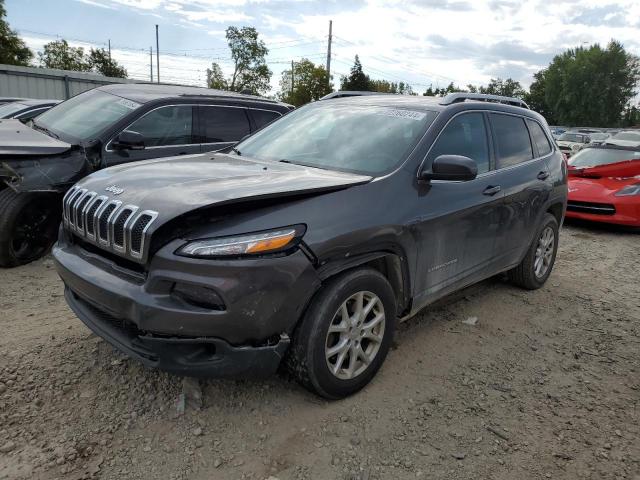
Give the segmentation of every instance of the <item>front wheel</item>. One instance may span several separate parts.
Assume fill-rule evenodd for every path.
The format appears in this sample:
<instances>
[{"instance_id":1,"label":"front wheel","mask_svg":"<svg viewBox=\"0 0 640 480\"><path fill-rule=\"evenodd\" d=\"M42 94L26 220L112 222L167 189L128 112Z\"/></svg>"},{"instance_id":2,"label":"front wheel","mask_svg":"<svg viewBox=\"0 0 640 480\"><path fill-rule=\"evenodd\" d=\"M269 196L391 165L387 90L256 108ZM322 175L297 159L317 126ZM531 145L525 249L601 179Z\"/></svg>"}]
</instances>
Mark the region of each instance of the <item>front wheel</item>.
<instances>
[{"instance_id":1,"label":"front wheel","mask_svg":"<svg viewBox=\"0 0 640 480\"><path fill-rule=\"evenodd\" d=\"M23 192L16 192L9 188L0 191L0 267L13 267L28 263L41 257L48 251L55 241L61 217L61 209L60 196L56 194Z\"/></svg>"},{"instance_id":2,"label":"front wheel","mask_svg":"<svg viewBox=\"0 0 640 480\"><path fill-rule=\"evenodd\" d=\"M543 286L550 275L554 264L557 252L559 235L559 227L556 218L552 214L546 213L537 231L533 241L522 262L516 267L508 272L509 279L515 284L527 289L537 289Z\"/></svg>"},{"instance_id":3,"label":"front wheel","mask_svg":"<svg viewBox=\"0 0 640 480\"><path fill-rule=\"evenodd\" d=\"M293 342L287 361L290 372L308 389L328 399L339 399L354 393L364 387L375 375L384 361L389 350L395 329L396 311L394 292L384 276L371 268L361 268L340 275L326 283L313 299L294 335Z\"/></svg>"}]
</instances>

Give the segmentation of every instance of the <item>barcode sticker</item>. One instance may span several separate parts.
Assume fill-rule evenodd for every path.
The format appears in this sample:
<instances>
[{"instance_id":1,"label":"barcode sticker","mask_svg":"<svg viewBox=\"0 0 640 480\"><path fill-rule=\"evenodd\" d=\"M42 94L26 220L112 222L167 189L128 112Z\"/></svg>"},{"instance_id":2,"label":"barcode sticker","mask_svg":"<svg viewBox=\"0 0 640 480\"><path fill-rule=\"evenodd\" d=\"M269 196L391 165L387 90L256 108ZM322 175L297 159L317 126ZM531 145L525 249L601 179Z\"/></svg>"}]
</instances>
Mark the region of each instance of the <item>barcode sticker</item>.
<instances>
[{"instance_id":1,"label":"barcode sticker","mask_svg":"<svg viewBox=\"0 0 640 480\"><path fill-rule=\"evenodd\" d=\"M121 98L117 103L122 106L131 110L135 110L136 108L140 107L140 104L136 102L127 99Z\"/></svg>"},{"instance_id":2,"label":"barcode sticker","mask_svg":"<svg viewBox=\"0 0 640 480\"><path fill-rule=\"evenodd\" d=\"M423 120L427 114L424 112L415 111L400 109L383 109L376 112L378 114L398 118L404 118L419 121Z\"/></svg>"}]
</instances>

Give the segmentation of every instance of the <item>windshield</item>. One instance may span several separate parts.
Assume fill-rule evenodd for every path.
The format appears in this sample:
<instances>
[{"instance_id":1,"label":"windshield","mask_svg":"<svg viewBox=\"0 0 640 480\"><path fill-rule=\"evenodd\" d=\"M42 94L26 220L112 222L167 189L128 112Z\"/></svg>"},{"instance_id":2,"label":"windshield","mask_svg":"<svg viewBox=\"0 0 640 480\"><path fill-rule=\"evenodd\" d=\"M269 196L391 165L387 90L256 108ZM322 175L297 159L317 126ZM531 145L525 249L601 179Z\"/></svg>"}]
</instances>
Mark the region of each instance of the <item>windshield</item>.
<instances>
[{"instance_id":1,"label":"windshield","mask_svg":"<svg viewBox=\"0 0 640 480\"><path fill-rule=\"evenodd\" d=\"M9 118L15 113L28 107L27 106L18 102L8 103L0 106L0 118Z\"/></svg>"},{"instance_id":2,"label":"windshield","mask_svg":"<svg viewBox=\"0 0 640 480\"><path fill-rule=\"evenodd\" d=\"M119 120L140 106L140 104L124 98L110 94L100 90L95 89L83 93L57 105L38 117L35 123L36 127L43 127L57 134L85 141L93 139L99 133L110 125Z\"/></svg>"},{"instance_id":3,"label":"windshield","mask_svg":"<svg viewBox=\"0 0 640 480\"><path fill-rule=\"evenodd\" d=\"M601 141L609 137L609 134L605 133L591 133L590 136L591 140Z\"/></svg>"},{"instance_id":4,"label":"windshield","mask_svg":"<svg viewBox=\"0 0 640 480\"><path fill-rule=\"evenodd\" d=\"M563 133L558 139L560 141L564 141L582 143L584 142L584 136L580 134L567 133Z\"/></svg>"},{"instance_id":5,"label":"windshield","mask_svg":"<svg viewBox=\"0 0 640 480\"><path fill-rule=\"evenodd\" d=\"M612 149L591 148L587 148L582 150L569 160L569 164L574 167L591 167L605 165L625 161L640 159L640 151Z\"/></svg>"},{"instance_id":6,"label":"windshield","mask_svg":"<svg viewBox=\"0 0 640 480\"><path fill-rule=\"evenodd\" d=\"M291 113L262 130L237 146L236 151L242 155L265 160L282 161L314 167L372 175L378 175L391 170L403 162L436 116L435 112L424 110L354 104L338 104L329 100L314 103Z\"/></svg>"},{"instance_id":7,"label":"windshield","mask_svg":"<svg viewBox=\"0 0 640 480\"><path fill-rule=\"evenodd\" d=\"M622 140L640 142L640 133L630 132L620 132L613 137L613 139L618 140Z\"/></svg>"}]
</instances>

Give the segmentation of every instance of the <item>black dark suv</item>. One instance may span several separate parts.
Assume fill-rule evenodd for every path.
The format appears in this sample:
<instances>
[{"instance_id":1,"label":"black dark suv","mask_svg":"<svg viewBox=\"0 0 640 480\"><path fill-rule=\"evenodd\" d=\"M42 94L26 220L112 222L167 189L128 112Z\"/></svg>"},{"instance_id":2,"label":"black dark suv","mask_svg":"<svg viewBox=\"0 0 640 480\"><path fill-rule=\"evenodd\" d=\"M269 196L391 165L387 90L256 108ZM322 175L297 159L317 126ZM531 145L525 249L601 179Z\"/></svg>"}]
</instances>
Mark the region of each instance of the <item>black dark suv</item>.
<instances>
[{"instance_id":1,"label":"black dark suv","mask_svg":"<svg viewBox=\"0 0 640 480\"><path fill-rule=\"evenodd\" d=\"M327 398L340 398L361 389L374 376L387 355L397 321L408 318L445 294L505 271L522 288L539 289L551 273L567 199L567 169L543 118L515 99L457 94L439 98L381 95L321 100L293 112L237 145L231 154L208 154L110 168L83 179L64 198L64 226L53 252L69 305L89 328L144 364L185 375L218 376L272 373L282 362L308 388Z\"/></svg>"},{"instance_id":2,"label":"black dark suv","mask_svg":"<svg viewBox=\"0 0 640 480\"><path fill-rule=\"evenodd\" d=\"M61 217L61 196L76 182L88 174L104 167L153 158L194 154L228 149L244 137L291 110L292 106L263 98L193 87L121 84L100 87L76 96L54 107L34 120L31 127L23 125L17 120L0 120L0 267L8 267L23 264L40 257L55 240Z\"/></svg>"}]
</instances>

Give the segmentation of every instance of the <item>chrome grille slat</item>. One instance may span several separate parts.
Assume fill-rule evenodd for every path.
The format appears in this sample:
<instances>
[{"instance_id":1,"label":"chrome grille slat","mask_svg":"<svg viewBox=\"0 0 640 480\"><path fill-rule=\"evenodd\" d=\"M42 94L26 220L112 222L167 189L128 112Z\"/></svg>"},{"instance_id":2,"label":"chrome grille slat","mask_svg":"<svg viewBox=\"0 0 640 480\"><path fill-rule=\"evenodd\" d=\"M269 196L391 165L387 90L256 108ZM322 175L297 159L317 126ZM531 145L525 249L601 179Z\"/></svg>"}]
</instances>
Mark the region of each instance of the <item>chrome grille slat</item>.
<instances>
[{"instance_id":1,"label":"chrome grille slat","mask_svg":"<svg viewBox=\"0 0 640 480\"><path fill-rule=\"evenodd\" d=\"M78 187L72 187L65 195L63 199L63 220L65 228L76 236L96 245L101 248L110 251L138 260L143 258L149 243L149 229L158 216L158 212L147 210L141 211L138 206L129 204L123 205L123 201L111 199L107 196Z\"/></svg>"}]
</instances>

